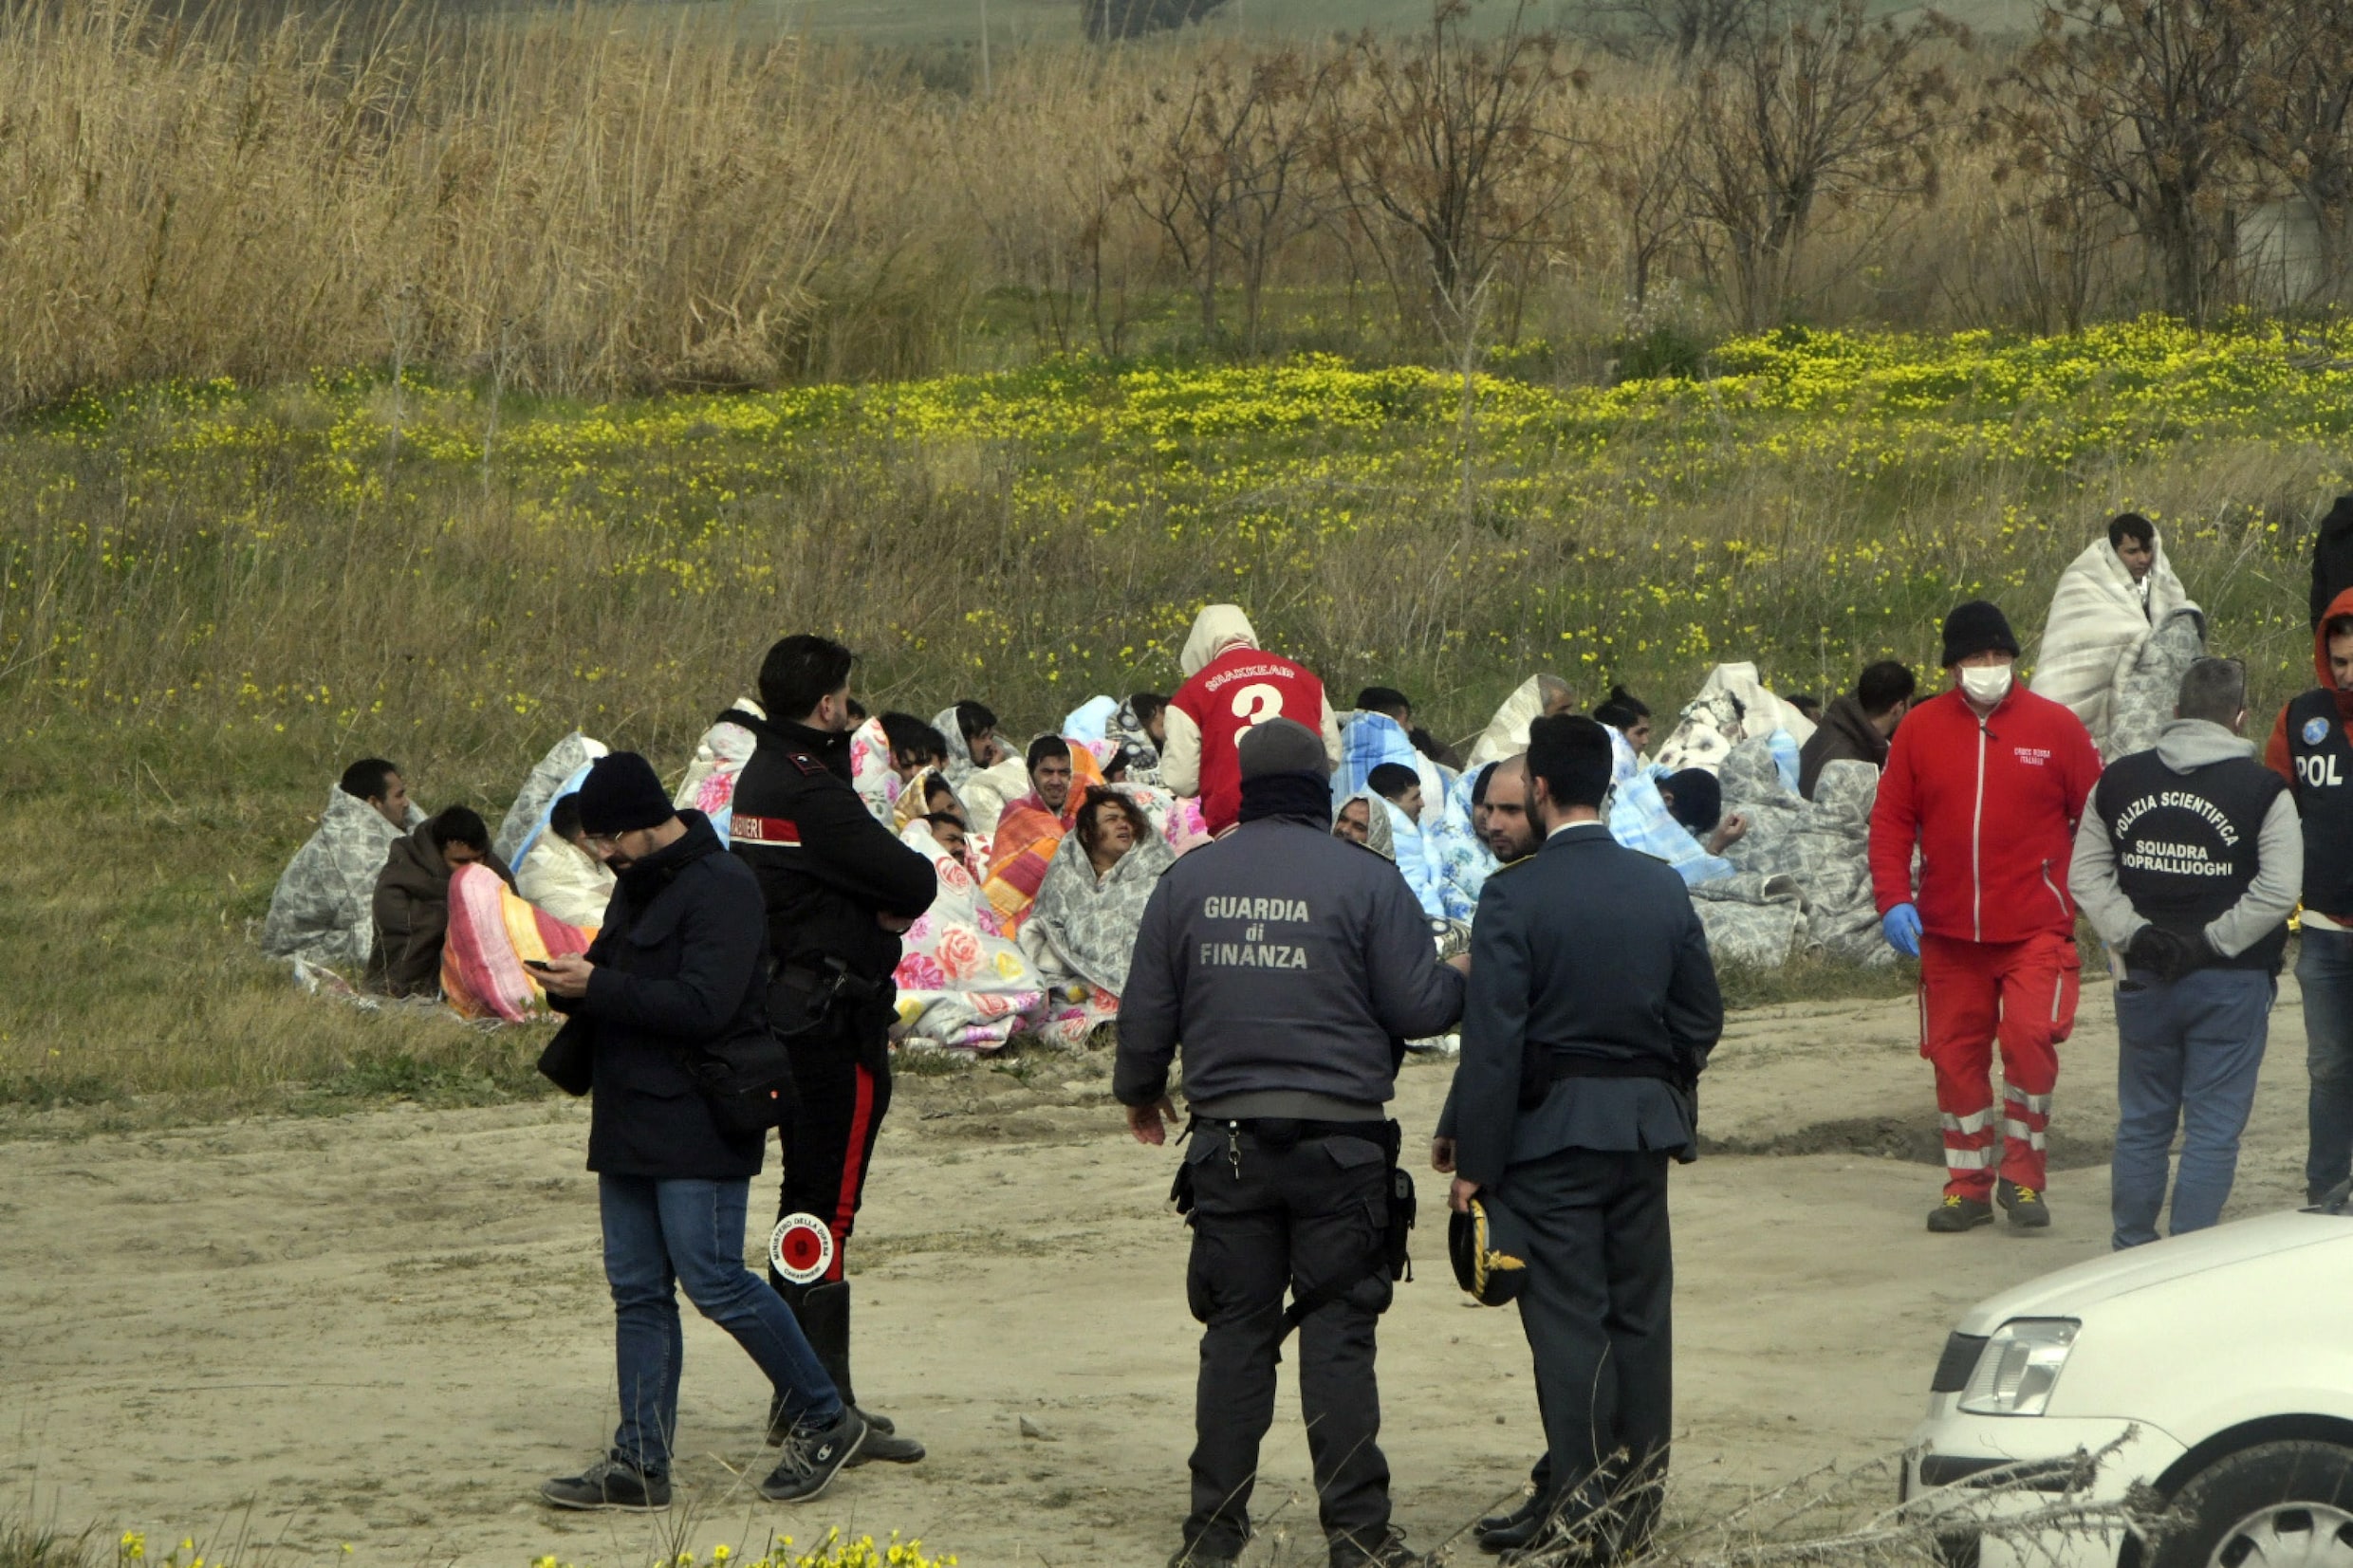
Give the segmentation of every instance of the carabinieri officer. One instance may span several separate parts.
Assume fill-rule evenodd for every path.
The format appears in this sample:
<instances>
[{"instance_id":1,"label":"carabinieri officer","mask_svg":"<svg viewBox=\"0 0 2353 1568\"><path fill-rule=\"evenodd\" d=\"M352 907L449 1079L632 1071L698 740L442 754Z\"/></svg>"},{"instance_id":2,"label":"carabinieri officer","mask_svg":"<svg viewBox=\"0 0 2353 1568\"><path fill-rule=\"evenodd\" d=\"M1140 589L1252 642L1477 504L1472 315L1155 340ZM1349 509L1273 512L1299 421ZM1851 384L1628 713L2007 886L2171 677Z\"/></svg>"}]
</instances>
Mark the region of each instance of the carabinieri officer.
<instances>
[{"instance_id":1,"label":"carabinieri officer","mask_svg":"<svg viewBox=\"0 0 2353 1568\"><path fill-rule=\"evenodd\" d=\"M1490 876L1475 915L1462 1050L1447 1113L1455 1139L1452 1207L1462 1212L1474 1195L1514 1217L1526 1236L1528 1277L1518 1298L1549 1448L1533 1498L1517 1513L1481 1522L1481 1542L1491 1550L1559 1543L1596 1562L1638 1554L1658 1519L1672 1425L1671 1252L1667 1199L1667 1163L1696 1157L1695 1081L1722 1030L1722 1005L1704 932L1680 877L1663 862L1618 845L1599 818L1613 768L1610 741L1599 723L1582 716L1535 720L1527 762L1530 817L1547 834L1542 850Z\"/></svg>"}]
</instances>

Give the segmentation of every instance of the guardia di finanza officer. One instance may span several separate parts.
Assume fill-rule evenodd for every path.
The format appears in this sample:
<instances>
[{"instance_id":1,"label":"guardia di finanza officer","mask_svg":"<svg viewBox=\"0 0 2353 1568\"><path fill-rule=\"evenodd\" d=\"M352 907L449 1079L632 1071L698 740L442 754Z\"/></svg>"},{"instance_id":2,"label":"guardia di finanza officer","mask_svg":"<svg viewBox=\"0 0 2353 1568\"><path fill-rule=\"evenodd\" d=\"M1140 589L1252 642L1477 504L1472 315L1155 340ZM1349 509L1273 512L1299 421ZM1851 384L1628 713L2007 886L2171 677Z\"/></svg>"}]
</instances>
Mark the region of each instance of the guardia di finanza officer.
<instances>
[{"instance_id":1,"label":"guardia di finanza officer","mask_svg":"<svg viewBox=\"0 0 2353 1568\"><path fill-rule=\"evenodd\" d=\"M1528 1278L1517 1299L1530 1348L1548 1451L1537 1468L1538 1491L1518 1513L1482 1522L1482 1543L1498 1550L1546 1538L1585 1542L1605 1557L1639 1550L1656 1520L1671 1436L1672 1355L1667 1163L1695 1158L1695 1081L1722 1030L1722 1006L1705 934L1680 877L1664 863L1617 844L1598 815L1612 776L1611 744L1601 725L1582 716L1537 719L1527 758L1530 816L1547 835L1540 851L1490 876L1476 911L1462 1050L1445 1120L1455 1141L1452 1206L1461 1211L1476 1194L1518 1219L1527 1236Z\"/></svg>"},{"instance_id":2,"label":"guardia di finanza officer","mask_svg":"<svg viewBox=\"0 0 2353 1568\"><path fill-rule=\"evenodd\" d=\"M1182 1042L1184 1087L1193 1118L1181 1182L1194 1195L1188 1304L1202 1323L1191 1506L1175 1563L1205 1568L1232 1563L1246 1542L1260 1445L1272 1418L1279 1346L1296 1319L1300 1391L1332 1568L1388 1568L1418 1561L1390 1527L1389 1469L1377 1443L1376 1322L1391 1301L1389 1190L1399 1131L1385 1116L1405 1040L1449 1029L1462 1012L1462 975L1437 962L1426 917L1395 865L1333 834L1329 764L1321 738L1295 721L1276 718L1245 732L1239 743L1239 827L1171 866L1147 901L1121 1005L1114 1090L1140 1141L1161 1143L1169 1065Z\"/></svg>"}]
</instances>

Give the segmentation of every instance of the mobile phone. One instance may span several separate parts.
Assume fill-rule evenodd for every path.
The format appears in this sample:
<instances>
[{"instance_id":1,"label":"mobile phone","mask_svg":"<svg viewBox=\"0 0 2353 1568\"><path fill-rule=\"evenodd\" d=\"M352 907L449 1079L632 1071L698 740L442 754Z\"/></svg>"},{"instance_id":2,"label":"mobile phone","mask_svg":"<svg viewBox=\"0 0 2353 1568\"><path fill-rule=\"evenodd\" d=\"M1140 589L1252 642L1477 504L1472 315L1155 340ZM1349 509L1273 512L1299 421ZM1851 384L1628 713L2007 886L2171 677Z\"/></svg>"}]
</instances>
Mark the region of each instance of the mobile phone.
<instances>
[{"instance_id":1,"label":"mobile phone","mask_svg":"<svg viewBox=\"0 0 2353 1568\"><path fill-rule=\"evenodd\" d=\"M555 972L553 965L549 961L527 959L523 961L526 968L538 973L551 973Z\"/></svg>"}]
</instances>

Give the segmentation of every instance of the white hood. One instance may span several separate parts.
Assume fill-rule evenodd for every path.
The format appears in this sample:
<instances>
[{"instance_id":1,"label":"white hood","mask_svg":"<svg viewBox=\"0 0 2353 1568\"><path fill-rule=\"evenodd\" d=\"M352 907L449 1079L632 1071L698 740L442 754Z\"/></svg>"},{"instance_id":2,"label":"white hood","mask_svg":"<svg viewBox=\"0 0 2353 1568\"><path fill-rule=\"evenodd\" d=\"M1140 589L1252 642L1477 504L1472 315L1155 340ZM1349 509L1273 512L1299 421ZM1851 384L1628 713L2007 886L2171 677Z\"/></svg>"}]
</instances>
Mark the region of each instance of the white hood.
<instances>
[{"instance_id":1,"label":"white hood","mask_svg":"<svg viewBox=\"0 0 2353 1568\"><path fill-rule=\"evenodd\" d=\"M1237 646L1256 648L1256 635L1244 610L1232 604L1212 604L1198 612L1180 655L1180 671L1188 679L1227 650Z\"/></svg>"}]
</instances>

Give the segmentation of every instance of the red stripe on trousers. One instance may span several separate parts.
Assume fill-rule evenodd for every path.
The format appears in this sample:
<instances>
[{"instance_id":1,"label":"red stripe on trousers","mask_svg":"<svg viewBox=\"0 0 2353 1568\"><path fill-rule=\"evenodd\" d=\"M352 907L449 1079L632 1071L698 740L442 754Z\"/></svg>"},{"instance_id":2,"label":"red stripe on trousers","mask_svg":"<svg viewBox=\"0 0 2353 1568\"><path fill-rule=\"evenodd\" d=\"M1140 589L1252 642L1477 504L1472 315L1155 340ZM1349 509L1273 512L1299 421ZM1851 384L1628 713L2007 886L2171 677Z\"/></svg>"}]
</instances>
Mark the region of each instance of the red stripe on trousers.
<instances>
[{"instance_id":1,"label":"red stripe on trousers","mask_svg":"<svg viewBox=\"0 0 2353 1568\"><path fill-rule=\"evenodd\" d=\"M874 1085L872 1074L862 1063L856 1068L854 1105L843 1159L842 1183L833 1227L836 1242L835 1256L826 1277L829 1282L843 1278L845 1267L845 1239L854 1217L862 1186L874 1098Z\"/></svg>"}]
</instances>

